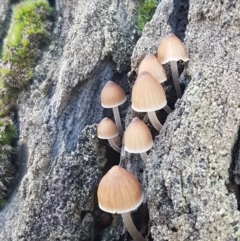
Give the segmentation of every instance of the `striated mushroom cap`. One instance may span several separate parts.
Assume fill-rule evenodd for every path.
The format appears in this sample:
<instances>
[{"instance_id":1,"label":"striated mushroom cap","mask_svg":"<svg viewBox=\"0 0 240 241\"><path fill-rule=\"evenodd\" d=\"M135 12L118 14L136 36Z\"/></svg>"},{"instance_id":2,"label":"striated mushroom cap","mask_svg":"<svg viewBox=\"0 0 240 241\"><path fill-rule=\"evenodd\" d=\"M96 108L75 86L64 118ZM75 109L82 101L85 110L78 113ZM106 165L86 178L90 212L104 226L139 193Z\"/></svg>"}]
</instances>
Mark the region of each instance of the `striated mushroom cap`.
<instances>
[{"instance_id":1,"label":"striated mushroom cap","mask_svg":"<svg viewBox=\"0 0 240 241\"><path fill-rule=\"evenodd\" d=\"M157 55L159 60L161 64L164 64L170 61L177 61L181 60L185 61L185 62L189 60L185 47L178 37L172 33L170 33L163 39L158 48L158 53Z\"/></svg>"},{"instance_id":2,"label":"striated mushroom cap","mask_svg":"<svg viewBox=\"0 0 240 241\"><path fill-rule=\"evenodd\" d=\"M129 212L138 208L142 202L143 198L143 193L142 193L140 184L137 178L132 174L123 168L119 166L113 166L107 173L100 181L97 193L98 200L100 209L107 212L112 213L124 213Z\"/></svg>"},{"instance_id":3,"label":"striated mushroom cap","mask_svg":"<svg viewBox=\"0 0 240 241\"><path fill-rule=\"evenodd\" d=\"M132 90L132 109L138 112L146 112L155 111L163 108L167 103L166 96L163 87L147 72L143 72L136 80Z\"/></svg>"},{"instance_id":4,"label":"striated mushroom cap","mask_svg":"<svg viewBox=\"0 0 240 241\"><path fill-rule=\"evenodd\" d=\"M124 148L127 152L132 153L142 153L147 151L152 148L153 142L152 137L150 132L148 128L143 121L142 121L137 117L135 117L131 122L127 128L124 134Z\"/></svg>"},{"instance_id":5,"label":"striated mushroom cap","mask_svg":"<svg viewBox=\"0 0 240 241\"><path fill-rule=\"evenodd\" d=\"M159 62L157 58L153 54L149 54L145 56L141 63L139 67L138 74L139 75L143 72L145 71L150 73L153 77L156 80L160 83L161 83L167 80L167 79L164 68L163 67Z\"/></svg>"},{"instance_id":6,"label":"striated mushroom cap","mask_svg":"<svg viewBox=\"0 0 240 241\"><path fill-rule=\"evenodd\" d=\"M108 81L102 90L101 95L101 101L102 107L107 108L111 108L116 107L122 104L126 101L126 97L124 92L122 88L114 82L112 81Z\"/></svg>"},{"instance_id":7,"label":"striated mushroom cap","mask_svg":"<svg viewBox=\"0 0 240 241\"><path fill-rule=\"evenodd\" d=\"M119 133L116 125L112 120L106 117L104 119L103 118L99 124L98 123L97 132L98 138L103 139L111 139L117 136L118 136Z\"/></svg>"}]
</instances>

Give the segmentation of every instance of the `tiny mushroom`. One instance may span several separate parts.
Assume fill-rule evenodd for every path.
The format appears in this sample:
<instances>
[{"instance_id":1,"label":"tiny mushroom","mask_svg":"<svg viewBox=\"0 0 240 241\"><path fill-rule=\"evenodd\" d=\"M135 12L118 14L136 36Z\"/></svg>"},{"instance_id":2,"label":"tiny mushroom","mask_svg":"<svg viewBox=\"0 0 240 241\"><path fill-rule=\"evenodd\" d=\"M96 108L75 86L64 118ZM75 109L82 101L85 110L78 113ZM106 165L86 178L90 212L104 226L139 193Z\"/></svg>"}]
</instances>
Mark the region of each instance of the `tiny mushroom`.
<instances>
[{"instance_id":1,"label":"tiny mushroom","mask_svg":"<svg viewBox=\"0 0 240 241\"><path fill-rule=\"evenodd\" d=\"M161 130L162 126L158 119L157 118L155 111L164 108L167 104L166 96L163 87L147 72L142 72L138 77L133 87L132 92L132 109L138 112L147 112L150 120L155 129L159 131Z\"/></svg>"},{"instance_id":2,"label":"tiny mushroom","mask_svg":"<svg viewBox=\"0 0 240 241\"><path fill-rule=\"evenodd\" d=\"M152 54L147 54L141 62L138 71L138 75L145 71L149 72L153 77L155 79L160 83L161 83L167 80L167 79L164 68L163 67L156 57Z\"/></svg>"},{"instance_id":3,"label":"tiny mushroom","mask_svg":"<svg viewBox=\"0 0 240 241\"><path fill-rule=\"evenodd\" d=\"M170 61L171 69L175 88L178 98L181 98L182 94L180 86L178 82L179 77L178 72L177 61L181 60L185 61L185 62L189 60L185 47L178 37L176 37L173 33L169 33L163 40L160 44L158 48L158 59L162 65Z\"/></svg>"},{"instance_id":4,"label":"tiny mushroom","mask_svg":"<svg viewBox=\"0 0 240 241\"><path fill-rule=\"evenodd\" d=\"M113 112L115 121L118 129L119 131L119 135L122 136L123 134L123 130L119 113L118 106L122 104L126 101L126 97L124 92L121 87L114 82L112 81L108 81L102 90L101 95L101 103L104 108L113 108Z\"/></svg>"},{"instance_id":5,"label":"tiny mushroom","mask_svg":"<svg viewBox=\"0 0 240 241\"><path fill-rule=\"evenodd\" d=\"M148 128L143 121L142 121L137 117L135 117L131 122L124 133L123 144L124 142L124 148L127 152L132 153L140 153L141 157L146 164L147 158L147 156L146 151L147 151L152 148L153 142L152 137L150 132Z\"/></svg>"},{"instance_id":6,"label":"tiny mushroom","mask_svg":"<svg viewBox=\"0 0 240 241\"><path fill-rule=\"evenodd\" d=\"M101 120L101 121L98 125L97 130L98 138L103 139L107 139L111 147L116 151L120 153L121 151L121 150L116 144L114 141L114 138L118 136L119 133L117 127L114 122L110 119L106 117L105 118Z\"/></svg>"},{"instance_id":7,"label":"tiny mushroom","mask_svg":"<svg viewBox=\"0 0 240 241\"><path fill-rule=\"evenodd\" d=\"M128 231L132 237L136 241L145 241L145 240L136 228L133 222L131 217L130 212L138 208L143 200L143 195L140 184L137 178L132 174L123 168L119 166L113 166L101 180L98 189L97 193L98 201L100 209L106 212L113 213L117 213L121 214L124 223Z\"/></svg>"}]
</instances>

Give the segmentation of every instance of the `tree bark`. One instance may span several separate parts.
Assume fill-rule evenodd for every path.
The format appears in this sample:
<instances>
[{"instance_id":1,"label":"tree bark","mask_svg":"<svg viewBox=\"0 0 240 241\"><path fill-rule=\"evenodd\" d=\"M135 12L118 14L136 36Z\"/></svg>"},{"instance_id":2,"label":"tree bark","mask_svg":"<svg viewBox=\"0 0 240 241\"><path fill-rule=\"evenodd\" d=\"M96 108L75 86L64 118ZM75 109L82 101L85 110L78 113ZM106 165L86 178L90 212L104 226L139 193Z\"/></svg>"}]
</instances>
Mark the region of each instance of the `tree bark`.
<instances>
[{"instance_id":1,"label":"tree bark","mask_svg":"<svg viewBox=\"0 0 240 241\"><path fill-rule=\"evenodd\" d=\"M131 214L138 229L145 236L149 232L154 241L187 241L191 240L204 241L208 240L231 241L237 240L240 236L239 193L239 163L238 158L239 142L238 135L240 115L240 82L239 65L240 53L238 49L239 38L238 33L240 18L238 12L240 2L224 0L220 2L198 0L162 0L159 5L152 19L145 27L139 40L135 24L139 1L101 1L56 0L54 24L51 44L47 46L35 68L34 77L29 89L22 92L18 100L19 151L18 158L19 173L16 179L17 184L10 196L6 205L0 212L0 240L14 241L29 240L43 241L62 240L130 240L119 216L114 214L113 220L99 210L96 197L97 186L101 178L111 166L120 163L136 175L140 180L145 196L143 204L137 211ZM148 53L156 53L159 43L169 32L173 32L184 42L189 54L189 63L178 62L180 77L180 81L186 85L182 98L177 101L168 65L165 66L168 74L166 85L168 104L173 110L166 119L165 111L160 111L158 117L164 125L160 135L152 130L154 137L154 146L148 155L146 167L139 155L128 154L122 151L120 156L109 148L106 142L98 140L96 133L96 124L100 122L102 116L112 117L112 112L102 108L100 102L100 90L109 79L121 85L130 100L129 82L132 87L140 61ZM131 110L129 101L120 108L126 126L136 114Z\"/></svg>"}]
</instances>

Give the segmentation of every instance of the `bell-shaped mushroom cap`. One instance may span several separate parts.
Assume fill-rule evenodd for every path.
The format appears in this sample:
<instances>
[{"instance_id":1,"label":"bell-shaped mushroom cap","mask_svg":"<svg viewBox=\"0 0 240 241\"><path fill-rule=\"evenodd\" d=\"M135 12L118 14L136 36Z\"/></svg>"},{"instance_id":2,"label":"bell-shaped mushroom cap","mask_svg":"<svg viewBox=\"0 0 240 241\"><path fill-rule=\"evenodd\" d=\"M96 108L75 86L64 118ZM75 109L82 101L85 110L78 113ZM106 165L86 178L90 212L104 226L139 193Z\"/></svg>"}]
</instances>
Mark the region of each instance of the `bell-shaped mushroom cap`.
<instances>
[{"instance_id":1,"label":"bell-shaped mushroom cap","mask_svg":"<svg viewBox=\"0 0 240 241\"><path fill-rule=\"evenodd\" d=\"M187 61L189 60L185 47L178 37L177 37L172 33L171 33L167 35L160 44L158 48L158 59L162 65L170 61L178 61L180 60Z\"/></svg>"},{"instance_id":2,"label":"bell-shaped mushroom cap","mask_svg":"<svg viewBox=\"0 0 240 241\"><path fill-rule=\"evenodd\" d=\"M132 109L138 112L146 112L155 111L163 108L167 103L166 96L163 87L147 72L142 72L142 73L136 80L132 90Z\"/></svg>"},{"instance_id":3,"label":"bell-shaped mushroom cap","mask_svg":"<svg viewBox=\"0 0 240 241\"><path fill-rule=\"evenodd\" d=\"M127 152L132 153L142 153L147 151L152 148L153 142L152 137L150 132L148 128L143 121L142 122L139 118L135 117L131 122L127 128L124 134L124 148Z\"/></svg>"},{"instance_id":4,"label":"bell-shaped mushroom cap","mask_svg":"<svg viewBox=\"0 0 240 241\"><path fill-rule=\"evenodd\" d=\"M98 138L103 139L111 139L119 135L117 134L119 133L116 125L112 120L106 117L105 118L101 120L101 121L98 125L97 130Z\"/></svg>"},{"instance_id":5,"label":"bell-shaped mushroom cap","mask_svg":"<svg viewBox=\"0 0 240 241\"><path fill-rule=\"evenodd\" d=\"M139 76L142 72L146 71L150 73L153 77L155 79L160 83L161 83L167 80L167 79L164 68L163 67L159 62L157 58L152 54L149 54L145 56L145 57L142 61L139 67L138 74Z\"/></svg>"},{"instance_id":6,"label":"bell-shaped mushroom cap","mask_svg":"<svg viewBox=\"0 0 240 241\"><path fill-rule=\"evenodd\" d=\"M121 87L114 82L112 81L108 81L102 90L101 95L101 103L104 108L111 108L116 107L120 105L126 101L126 97L124 92Z\"/></svg>"},{"instance_id":7,"label":"bell-shaped mushroom cap","mask_svg":"<svg viewBox=\"0 0 240 241\"><path fill-rule=\"evenodd\" d=\"M143 195L140 184L137 178L132 174L123 168L119 166L113 166L107 173L100 181L97 193L98 201L100 209L107 212L112 213L124 213L129 212L136 209L141 204L143 199Z\"/></svg>"}]
</instances>

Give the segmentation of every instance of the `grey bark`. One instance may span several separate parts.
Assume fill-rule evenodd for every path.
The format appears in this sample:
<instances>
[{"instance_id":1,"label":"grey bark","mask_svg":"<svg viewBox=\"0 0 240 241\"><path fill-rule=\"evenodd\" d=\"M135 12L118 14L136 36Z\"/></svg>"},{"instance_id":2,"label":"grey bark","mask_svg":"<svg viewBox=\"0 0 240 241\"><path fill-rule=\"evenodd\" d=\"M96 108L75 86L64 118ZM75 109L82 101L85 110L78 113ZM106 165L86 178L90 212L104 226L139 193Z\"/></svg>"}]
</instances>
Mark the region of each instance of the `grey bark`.
<instances>
[{"instance_id":1,"label":"grey bark","mask_svg":"<svg viewBox=\"0 0 240 241\"><path fill-rule=\"evenodd\" d=\"M118 215L114 215L110 226L106 222L104 214L98 209L96 195L98 182L109 166L118 163L119 156L106 147L106 142L99 141L96 136L96 125L103 116L112 116L111 112L103 109L100 105L99 98L102 87L109 80L117 81L129 95L128 81L132 84L135 80L135 73L142 58L148 53L156 53L157 46L167 33L173 31L186 44L190 60L188 64L179 63L180 79L186 86L183 97L176 102L174 110L167 118L164 110L157 113L160 121L166 120L160 135L151 130L155 137L153 147L148 156L146 167L139 155L128 154L121 150L121 165L132 171L140 179L145 195L143 205L132 215L137 228L146 237L148 227L153 240L186 241L191 240L206 241L210 240L229 241L240 240L240 217L238 208L239 196L239 163L238 158L239 142L238 137L240 114L239 50L238 46L239 40L238 31L240 23L239 9L240 2L232 0L213 1L195 0L162 0L150 22L146 25L141 37L136 44L136 30L134 26L138 1L60 1L56 3L56 16L52 42L35 69L34 80L28 92L23 92L19 98L18 122L19 128L19 163L23 164L19 170L22 174L4 209L0 211L0 239L9 241L36 240L130 240ZM169 66L165 66L169 79L165 85L171 109L176 99L169 70ZM121 116L126 116L125 121L126 126L136 114L130 108L129 101L120 108ZM131 70L127 78L131 57Z\"/></svg>"},{"instance_id":2,"label":"grey bark","mask_svg":"<svg viewBox=\"0 0 240 241\"><path fill-rule=\"evenodd\" d=\"M190 1L188 17L189 22L184 36L182 32L181 23L176 24L168 13L173 11L175 18L180 18L184 5L188 1L179 1L179 5L170 1L162 1L152 20L148 25L134 50L132 61L132 71L137 68L140 57L151 50L155 53L160 40L170 31L169 26L164 26L168 22L172 27L174 32L185 42L190 58L181 77L182 81L188 84L182 99L177 101L174 111L170 114L165 123L162 132L159 137L155 139L155 144L149 156L146 168L149 217L151 234L154 240L194 240L203 241L212 240L231 241L240 239L239 226L240 217L238 204L239 200L238 187L233 180L233 169L236 161L234 148L238 140L238 135L240 115L239 108L240 101L239 65L238 61L240 57L237 45L239 38L237 31L240 19L237 10L240 6L238 1L197 1ZM240 170L236 168L235 173Z\"/></svg>"},{"instance_id":3,"label":"grey bark","mask_svg":"<svg viewBox=\"0 0 240 241\"><path fill-rule=\"evenodd\" d=\"M0 3L0 27L1 25L0 32L0 39L1 43L4 36L6 29L7 22L9 14L10 6L10 0L2 0Z\"/></svg>"},{"instance_id":4,"label":"grey bark","mask_svg":"<svg viewBox=\"0 0 240 241\"><path fill-rule=\"evenodd\" d=\"M126 90L128 89L126 73L130 68L130 57L135 44L137 31L134 26L138 1L128 1L124 2L112 1L60 1L56 2L56 14L51 44L43 54L42 60L38 64L35 69L33 82L28 90L21 93L18 102L18 110L19 140L18 145L20 149L19 158L20 171L22 175L18 182L19 184L8 200L8 204L0 212L0 240L95 240L102 233L101 213L97 205L96 194L97 186L100 180L107 160L106 158L107 142L99 142L96 133L96 125L104 115L111 117L112 113L103 109L100 103L100 92L105 83L109 80L113 80ZM114 230L108 235L108 240L115 240L119 234ZM119 109L124 110L127 104Z\"/></svg>"}]
</instances>

